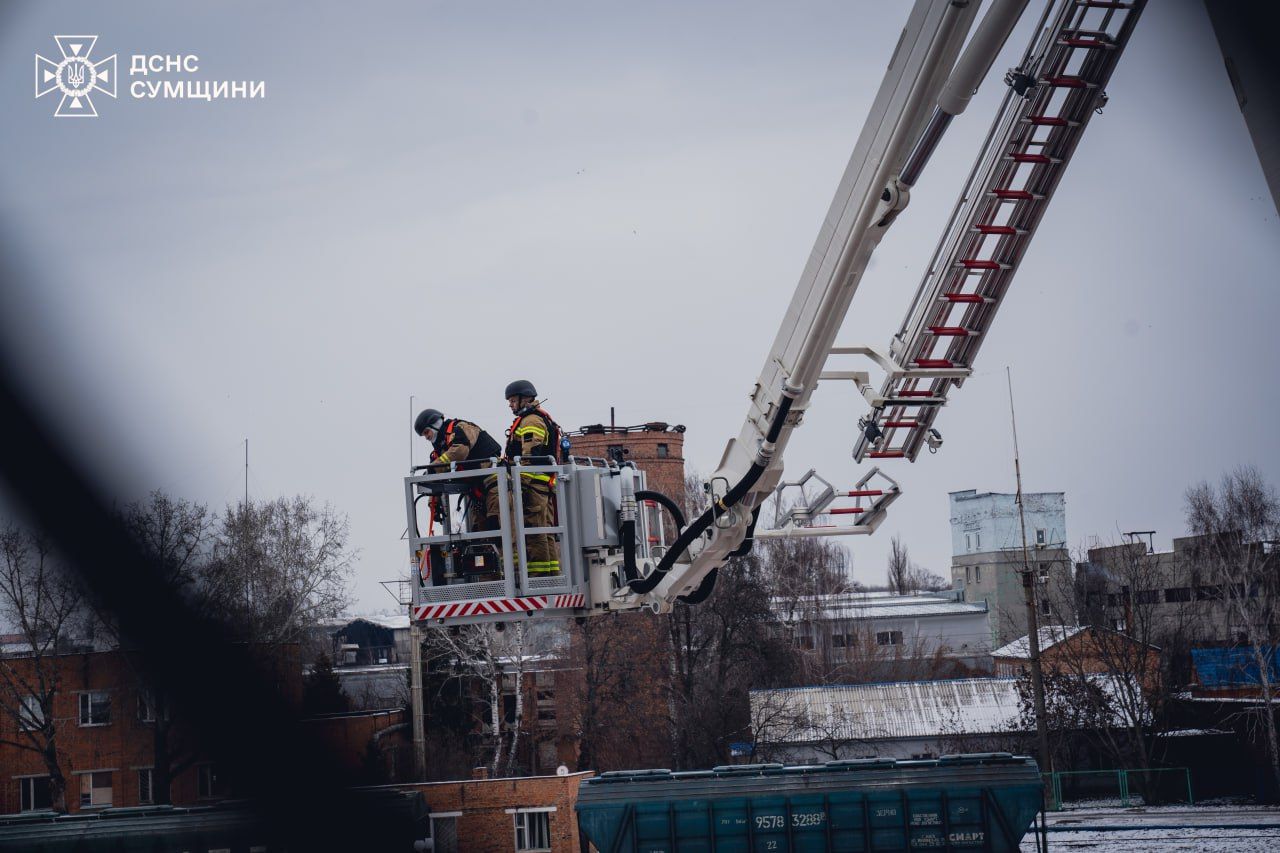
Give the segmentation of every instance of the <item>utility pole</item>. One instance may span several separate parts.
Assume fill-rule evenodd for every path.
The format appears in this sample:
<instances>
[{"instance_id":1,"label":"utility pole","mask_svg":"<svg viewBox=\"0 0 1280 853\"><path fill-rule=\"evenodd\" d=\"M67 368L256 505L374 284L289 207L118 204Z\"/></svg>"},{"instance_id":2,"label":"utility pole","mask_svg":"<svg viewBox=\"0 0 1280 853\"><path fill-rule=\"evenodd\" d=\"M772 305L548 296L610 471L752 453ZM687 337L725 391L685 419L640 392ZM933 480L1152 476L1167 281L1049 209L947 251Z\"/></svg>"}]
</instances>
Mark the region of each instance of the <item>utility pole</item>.
<instances>
[{"instance_id":1,"label":"utility pole","mask_svg":"<svg viewBox=\"0 0 1280 853\"><path fill-rule=\"evenodd\" d=\"M1040 656L1035 588L1035 582L1030 565L1027 541L1015 413L1010 368L1006 367L1013 439L1016 487L1016 498L1021 528L1023 567L1022 578L1027 618L1028 643L1041 774L1052 772L1048 735L1043 679Z\"/></svg>"},{"instance_id":2,"label":"utility pole","mask_svg":"<svg viewBox=\"0 0 1280 853\"><path fill-rule=\"evenodd\" d=\"M409 628L410 642L411 683L410 688L412 737L415 780L425 781L426 771L425 716L422 663L422 644L423 638L421 626L413 617L412 599L416 596L412 596L409 606L410 624ZM409 474L413 475L414 459L414 436L411 429L409 444ZM411 564L409 578L410 584L416 585L420 583L418 566ZM414 409L415 395L409 395L409 422L413 425L415 416Z\"/></svg>"},{"instance_id":3,"label":"utility pole","mask_svg":"<svg viewBox=\"0 0 1280 853\"><path fill-rule=\"evenodd\" d=\"M247 437L244 442L245 448L244 479L244 505L247 510L249 499L249 441Z\"/></svg>"},{"instance_id":4,"label":"utility pole","mask_svg":"<svg viewBox=\"0 0 1280 853\"><path fill-rule=\"evenodd\" d=\"M410 613L411 671L412 736L414 755L414 771L416 780L425 782L426 770L425 715L423 699L422 648L422 631L419 624ZM416 583L416 579L411 580Z\"/></svg>"}]
</instances>

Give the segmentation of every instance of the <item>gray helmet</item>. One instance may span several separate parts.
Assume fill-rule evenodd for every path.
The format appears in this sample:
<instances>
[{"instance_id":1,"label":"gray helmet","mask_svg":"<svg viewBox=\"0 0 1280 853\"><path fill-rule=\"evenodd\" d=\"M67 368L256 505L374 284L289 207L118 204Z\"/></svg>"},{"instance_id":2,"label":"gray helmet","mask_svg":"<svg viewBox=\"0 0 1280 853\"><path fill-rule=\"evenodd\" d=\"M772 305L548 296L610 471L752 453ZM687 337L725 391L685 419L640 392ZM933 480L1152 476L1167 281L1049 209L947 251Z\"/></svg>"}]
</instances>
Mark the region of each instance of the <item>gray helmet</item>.
<instances>
[{"instance_id":1,"label":"gray helmet","mask_svg":"<svg viewBox=\"0 0 1280 853\"><path fill-rule=\"evenodd\" d=\"M428 408L419 413L416 418L414 424L414 431L416 435L421 435L428 428L439 430L444 421L444 416L439 410Z\"/></svg>"},{"instance_id":2,"label":"gray helmet","mask_svg":"<svg viewBox=\"0 0 1280 853\"><path fill-rule=\"evenodd\" d=\"M504 394L504 398L509 398L513 396L536 398L537 392L533 384L527 380L516 380L507 385Z\"/></svg>"}]
</instances>

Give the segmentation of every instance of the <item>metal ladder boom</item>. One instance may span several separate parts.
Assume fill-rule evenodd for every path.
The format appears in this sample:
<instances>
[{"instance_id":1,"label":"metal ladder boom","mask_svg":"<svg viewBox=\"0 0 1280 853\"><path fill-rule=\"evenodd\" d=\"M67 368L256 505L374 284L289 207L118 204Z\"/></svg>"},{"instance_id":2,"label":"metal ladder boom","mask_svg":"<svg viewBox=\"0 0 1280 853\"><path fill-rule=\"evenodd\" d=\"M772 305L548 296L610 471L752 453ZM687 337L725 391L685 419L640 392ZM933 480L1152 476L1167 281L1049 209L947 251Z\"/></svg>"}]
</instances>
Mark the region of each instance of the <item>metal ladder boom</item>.
<instances>
[{"instance_id":1,"label":"metal ladder boom","mask_svg":"<svg viewBox=\"0 0 1280 853\"><path fill-rule=\"evenodd\" d=\"M888 356L904 369L886 376L875 399L882 402L866 420L876 428L860 434L852 454L856 460L903 458L913 462L924 445L951 388L962 385L1005 297L1012 280L1091 118L1106 103L1105 89L1146 1L1106 2L1099 0L1064 0L1049 25L1039 35L1023 64L1005 79L1011 85L900 330L892 339Z\"/></svg>"}]
</instances>

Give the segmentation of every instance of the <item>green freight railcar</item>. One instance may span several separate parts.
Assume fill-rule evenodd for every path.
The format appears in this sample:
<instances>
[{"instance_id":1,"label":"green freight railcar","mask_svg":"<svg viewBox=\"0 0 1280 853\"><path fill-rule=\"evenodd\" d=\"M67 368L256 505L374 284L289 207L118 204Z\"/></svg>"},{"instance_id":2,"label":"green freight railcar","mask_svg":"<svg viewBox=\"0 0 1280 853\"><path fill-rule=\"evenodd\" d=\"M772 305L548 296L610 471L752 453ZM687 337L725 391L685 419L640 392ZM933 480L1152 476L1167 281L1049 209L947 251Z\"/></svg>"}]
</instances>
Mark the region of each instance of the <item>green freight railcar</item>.
<instances>
[{"instance_id":1,"label":"green freight railcar","mask_svg":"<svg viewBox=\"0 0 1280 853\"><path fill-rule=\"evenodd\" d=\"M601 853L800 853L922 850L1015 852L1042 805L1040 778L1035 760L1002 752L906 761L872 759L834 762L813 766L751 765L719 767L709 771L677 772L662 770L610 772L582 783L577 806L580 833Z\"/></svg>"}]
</instances>

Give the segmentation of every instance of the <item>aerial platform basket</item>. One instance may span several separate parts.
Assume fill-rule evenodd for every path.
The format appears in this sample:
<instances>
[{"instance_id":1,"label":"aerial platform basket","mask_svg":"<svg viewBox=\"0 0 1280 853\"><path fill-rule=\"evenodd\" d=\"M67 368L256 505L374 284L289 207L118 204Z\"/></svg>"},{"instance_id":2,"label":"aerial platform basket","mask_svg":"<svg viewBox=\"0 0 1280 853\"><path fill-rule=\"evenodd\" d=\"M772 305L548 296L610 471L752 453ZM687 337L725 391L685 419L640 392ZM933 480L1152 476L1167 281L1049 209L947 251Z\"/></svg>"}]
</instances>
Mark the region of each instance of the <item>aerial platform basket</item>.
<instances>
[{"instance_id":1,"label":"aerial platform basket","mask_svg":"<svg viewBox=\"0 0 1280 853\"><path fill-rule=\"evenodd\" d=\"M623 517L635 518L633 545L637 571L649 570L651 549L663 546L662 526L651 508L638 507L634 492L644 489L644 474L631 466L576 456L564 464L536 464L550 459L453 463L447 466L420 466L405 482L413 594L410 612L414 620L453 625L553 617L576 617L609 610L624 585ZM523 515L527 489L514 486L535 481L550 484L555 506L554 524L540 527L526 526ZM553 542L558 553L558 571L547 572L529 559L539 540ZM485 519L483 509L489 491L499 494L497 519Z\"/></svg>"}]
</instances>

